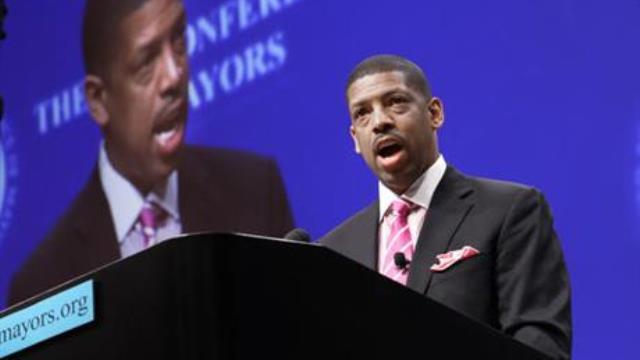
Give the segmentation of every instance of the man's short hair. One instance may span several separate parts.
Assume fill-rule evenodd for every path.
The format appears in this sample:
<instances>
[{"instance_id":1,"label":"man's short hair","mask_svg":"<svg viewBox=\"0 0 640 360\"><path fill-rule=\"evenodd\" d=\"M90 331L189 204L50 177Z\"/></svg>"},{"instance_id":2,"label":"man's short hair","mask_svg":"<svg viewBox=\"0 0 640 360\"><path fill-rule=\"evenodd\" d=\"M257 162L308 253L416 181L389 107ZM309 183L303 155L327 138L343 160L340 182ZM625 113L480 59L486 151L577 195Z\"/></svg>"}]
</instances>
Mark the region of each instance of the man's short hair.
<instances>
[{"instance_id":1,"label":"man's short hair","mask_svg":"<svg viewBox=\"0 0 640 360\"><path fill-rule=\"evenodd\" d=\"M112 61L118 56L118 50L117 45L120 39L119 27L122 20L128 15L141 7L141 6L149 0L87 0L85 4L82 31L83 60L86 74L93 74L105 78Z\"/></svg>"},{"instance_id":2,"label":"man's short hair","mask_svg":"<svg viewBox=\"0 0 640 360\"><path fill-rule=\"evenodd\" d=\"M432 97L431 90L425 75L419 66L407 59L403 57L395 55L374 55L360 62L354 69L349 76L346 88L347 91L352 84L359 79L368 75L376 74L386 72L398 71L404 74L406 85L424 95L426 100Z\"/></svg>"}]
</instances>

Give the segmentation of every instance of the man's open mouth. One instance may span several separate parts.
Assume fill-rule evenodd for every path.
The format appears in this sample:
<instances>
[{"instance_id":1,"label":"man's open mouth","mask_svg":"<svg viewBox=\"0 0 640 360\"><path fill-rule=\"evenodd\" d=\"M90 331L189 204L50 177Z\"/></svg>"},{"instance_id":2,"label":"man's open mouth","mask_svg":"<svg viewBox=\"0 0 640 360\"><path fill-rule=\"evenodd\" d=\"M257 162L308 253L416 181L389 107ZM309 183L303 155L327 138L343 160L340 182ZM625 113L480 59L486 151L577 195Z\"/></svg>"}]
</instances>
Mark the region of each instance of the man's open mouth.
<instances>
[{"instance_id":1,"label":"man's open mouth","mask_svg":"<svg viewBox=\"0 0 640 360\"><path fill-rule=\"evenodd\" d=\"M402 145L396 143L392 144L386 145L378 149L378 155L384 158L391 157L402 149Z\"/></svg>"},{"instance_id":2,"label":"man's open mouth","mask_svg":"<svg viewBox=\"0 0 640 360\"><path fill-rule=\"evenodd\" d=\"M376 143L376 154L383 158L387 158L392 156L396 154L403 149L402 143L396 139L392 138L386 138Z\"/></svg>"},{"instance_id":3,"label":"man's open mouth","mask_svg":"<svg viewBox=\"0 0 640 360\"><path fill-rule=\"evenodd\" d=\"M170 142L172 138L178 135L180 128L181 122L176 122L165 128L162 128L154 131L154 137L157 142L162 146L166 146Z\"/></svg>"},{"instance_id":4,"label":"man's open mouth","mask_svg":"<svg viewBox=\"0 0 640 360\"><path fill-rule=\"evenodd\" d=\"M183 101L178 100L165 109L160 115L160 120L155 125L153 131L154 140L160 147L163 152L171 153L178 147L182 140L184 124Z\"/></svg>"}]
</instances>

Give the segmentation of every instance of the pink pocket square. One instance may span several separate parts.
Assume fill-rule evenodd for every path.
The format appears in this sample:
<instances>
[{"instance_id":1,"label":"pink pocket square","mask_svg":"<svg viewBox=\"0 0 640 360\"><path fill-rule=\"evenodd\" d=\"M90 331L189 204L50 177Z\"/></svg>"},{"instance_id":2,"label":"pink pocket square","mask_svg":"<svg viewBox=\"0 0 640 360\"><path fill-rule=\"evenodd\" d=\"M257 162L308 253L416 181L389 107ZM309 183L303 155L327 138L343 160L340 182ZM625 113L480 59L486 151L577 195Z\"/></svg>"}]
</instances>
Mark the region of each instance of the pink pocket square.
<instances>
[{"instance_id":1,"label":"pink pocket square","mask_svg":"<svg viewBox=\"0 0 640 360\"><path fill-rule=\"evenodd\" d=\"M436 272L441 272L446 270L450 267L459 262L472 257L480 253L478 250L470 246L464 246L463 248L456 250L450 251L446 253L442 254L436 256L438 263L431 266L430 270Z\"/></svg>"}]
</instances>

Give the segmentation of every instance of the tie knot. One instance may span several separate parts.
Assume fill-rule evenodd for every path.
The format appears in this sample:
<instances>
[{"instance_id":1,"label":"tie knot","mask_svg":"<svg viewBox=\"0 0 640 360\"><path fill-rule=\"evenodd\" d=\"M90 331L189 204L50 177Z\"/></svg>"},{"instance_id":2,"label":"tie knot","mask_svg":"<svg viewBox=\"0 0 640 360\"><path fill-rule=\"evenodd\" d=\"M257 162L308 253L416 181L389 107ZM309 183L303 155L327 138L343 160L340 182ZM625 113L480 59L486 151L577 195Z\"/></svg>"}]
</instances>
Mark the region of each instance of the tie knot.
<instances>
[{"instance_id":1,"label":"tie knot","mask_svg":"<svg viewBox=\"0 0 640 360\"><path fill-rule=\"evenodd\" d=\"M144 203L139 217L141 225L144 227L155 229L157 226L158 222L162 220L163 209L161 208L155 203L151 201L148 201Z\"/></svg>"},{"instance_id":2,"label":"tie knot","mask_svg":"<svg viewBox=\"0 0 640 360\"><path fill-rule=\"evenodd\" d=\"M391 210L394 215L401 217L406 218L411 210L412 206L412 205L407 202L403 200L396 200L392 202L391 206Z\"/></svg>"}]
</instances>

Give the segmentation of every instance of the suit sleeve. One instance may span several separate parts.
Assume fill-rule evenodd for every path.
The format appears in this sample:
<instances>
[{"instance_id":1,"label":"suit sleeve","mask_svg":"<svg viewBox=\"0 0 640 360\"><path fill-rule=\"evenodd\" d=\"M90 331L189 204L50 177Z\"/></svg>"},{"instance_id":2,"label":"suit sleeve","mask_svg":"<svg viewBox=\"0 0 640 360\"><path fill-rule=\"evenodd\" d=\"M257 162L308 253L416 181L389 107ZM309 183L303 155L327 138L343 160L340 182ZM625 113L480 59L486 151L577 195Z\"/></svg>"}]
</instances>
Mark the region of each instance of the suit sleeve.
<instances>
[{"instance_id":1,"label":"suit sleeve","mask_svg":"<svg viewBox=\"0 0 640 360\"><path fill-rule=\"evenodd\" d=\"M27 299L51 288L73 277L70 273L69 267L72 262L67 253L61 252L56 246L58 237L63 236L67 237L70 235L58 231L54 231L41 242L30 256L26 259L17 272L13 275L9 289L7 301L7 305L12 305ZM57 253L57 257L52 255Z\"/></svg>"},{"instance_id":2,"label":"suit sleeve","mask_svg":"<svg viewBox=\"0 0 640 360\"><path fill-rule=\"evenodd\" d=\"M569 359L571 351L571 305L569 280L559 241L553 227L553 222L549 207L542 195L536 190L530 189L522 192L516 197L502 227L497 252L497 288L499 315L499 320L505 333L548 354L557 359Z\"/></svg>"}]
</instances>

